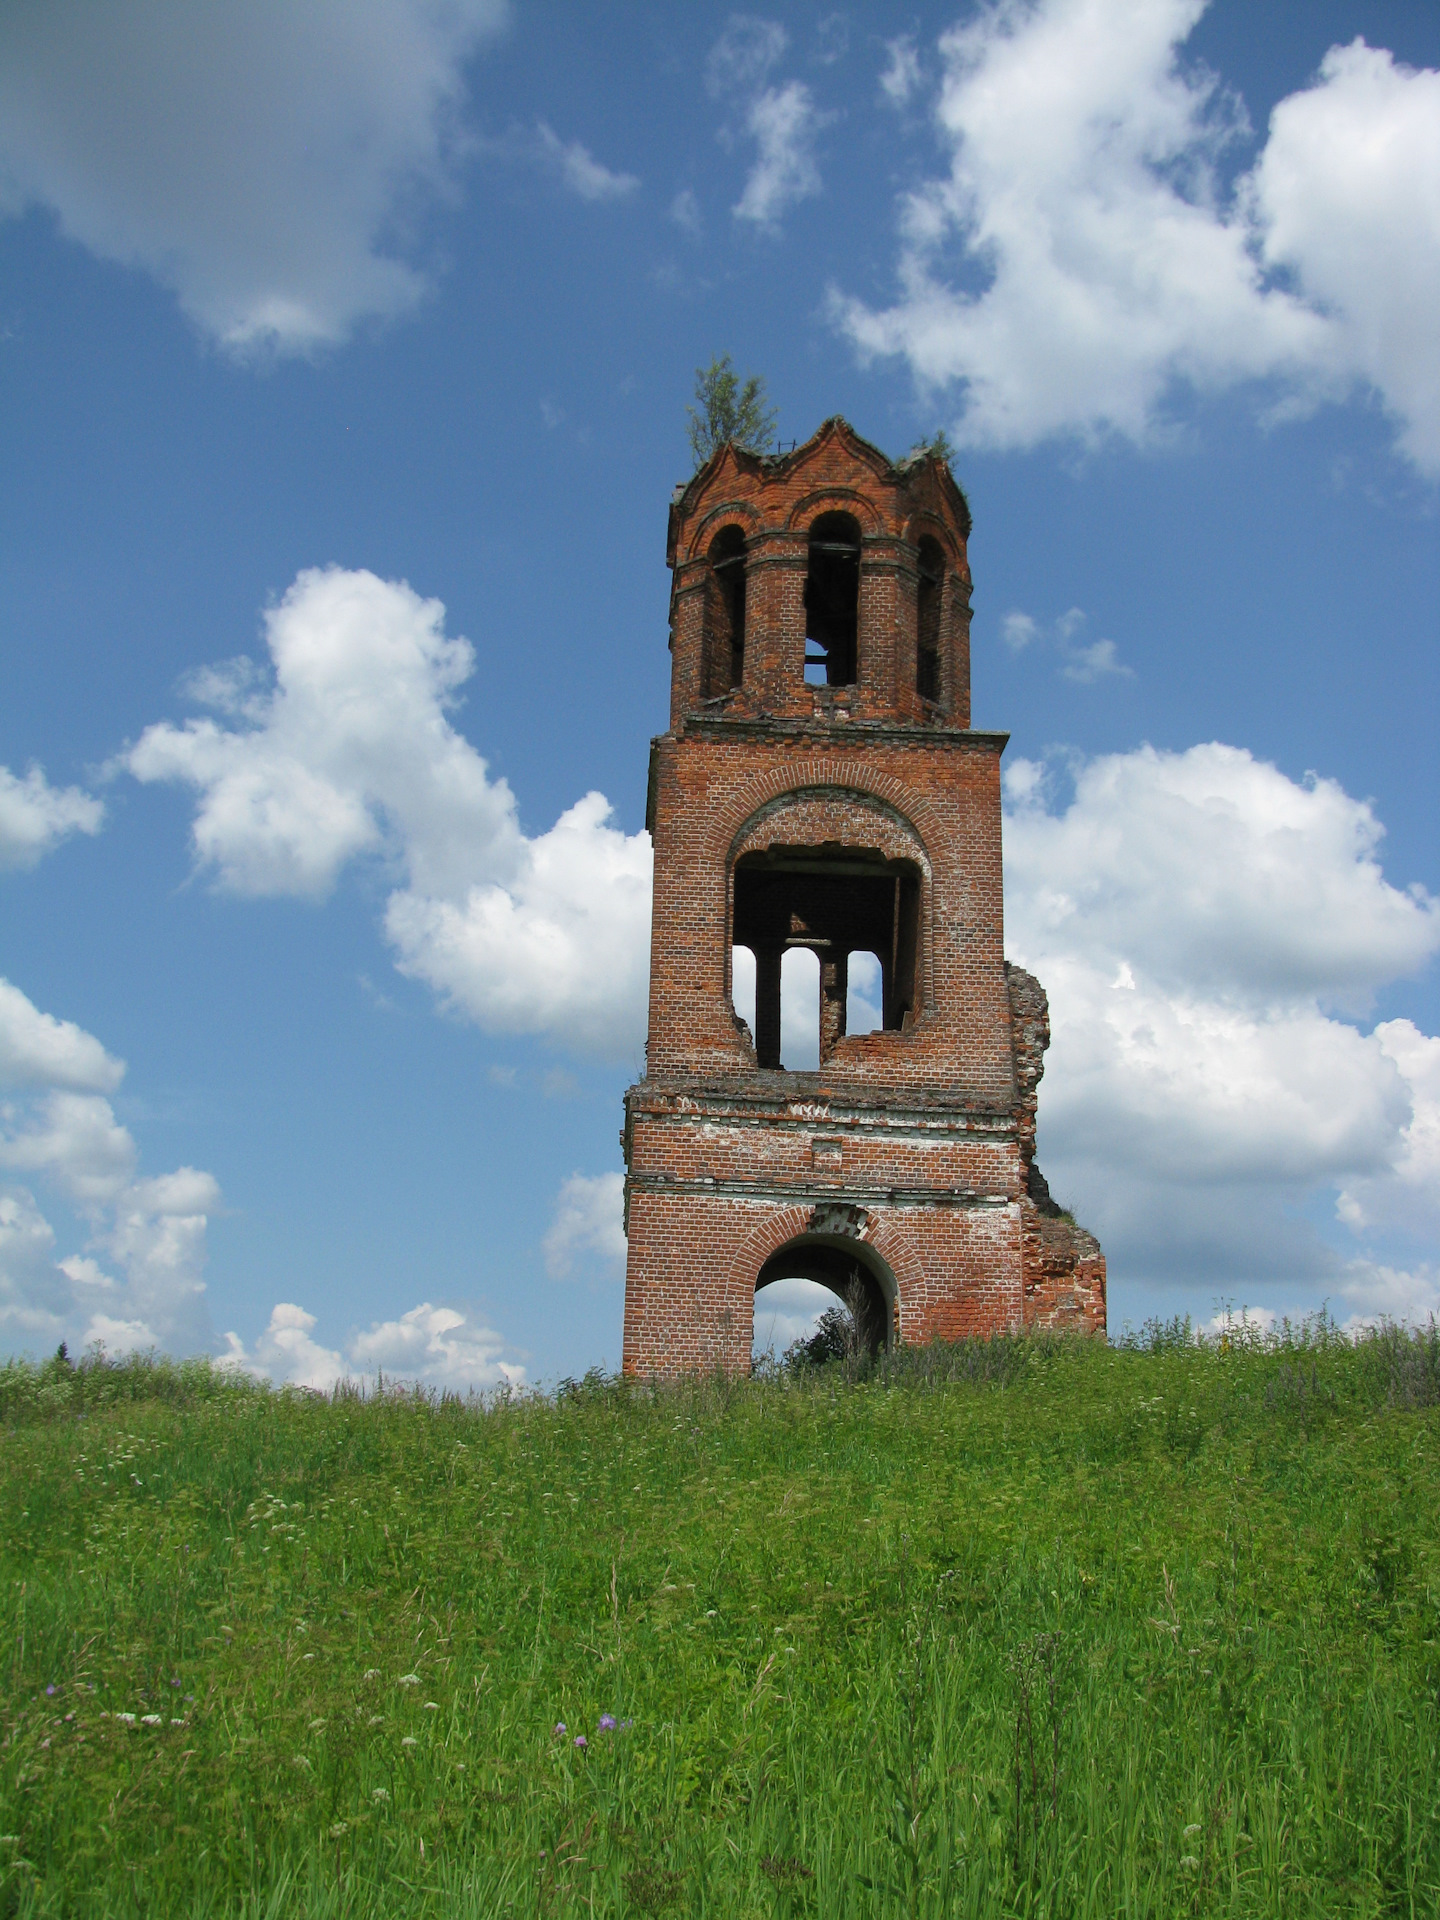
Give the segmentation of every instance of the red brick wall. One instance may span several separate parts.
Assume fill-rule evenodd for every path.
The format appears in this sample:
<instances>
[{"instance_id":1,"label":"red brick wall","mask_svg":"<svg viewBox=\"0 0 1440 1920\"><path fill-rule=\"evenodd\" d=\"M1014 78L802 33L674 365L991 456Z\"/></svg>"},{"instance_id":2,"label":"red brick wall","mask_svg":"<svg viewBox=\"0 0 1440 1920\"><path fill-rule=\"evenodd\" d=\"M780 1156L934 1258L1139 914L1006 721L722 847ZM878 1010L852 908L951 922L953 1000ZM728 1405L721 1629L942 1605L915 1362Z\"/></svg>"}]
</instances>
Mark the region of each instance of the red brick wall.
<instances>
[{"instance_id":1,"label":"red brick wall","mask_svg":"<svg viewBox=\"0 0 1440 1920\"><path fill-rule=\"evenodd\" d=\"M628 1254L624 1367L652 1374L749 1367L756 1277L769 1255L842 1205L857 1247L885 1286L899 1339L917 1341L1051 1322L1104 1329L1104 1257L1063 1234L1034 1196L1034 1092L1049 1025L1004 961L999 762L1007 736L970 731L968 509L943 464L927 456L896 468L840 421L829 421L804 448L777 460L722 450L674 501L668 551L673 570L671 730L653 746L649 819L656 853L647 1077L625 1096ZM763 1071L730 999L734 861L744 852L833 845L907 861L923 875L916 1006L902 1031L843 1037L816 1074ZM862 525L858 660L855 686L810 688L803 677L809 524L838 509ZM710 543L730 523L747 533L747 614L743 686L705 697L704 626ZM917 541L928 533L945 552L939 702L916 694Z\"/></svg>"}]
</instances>

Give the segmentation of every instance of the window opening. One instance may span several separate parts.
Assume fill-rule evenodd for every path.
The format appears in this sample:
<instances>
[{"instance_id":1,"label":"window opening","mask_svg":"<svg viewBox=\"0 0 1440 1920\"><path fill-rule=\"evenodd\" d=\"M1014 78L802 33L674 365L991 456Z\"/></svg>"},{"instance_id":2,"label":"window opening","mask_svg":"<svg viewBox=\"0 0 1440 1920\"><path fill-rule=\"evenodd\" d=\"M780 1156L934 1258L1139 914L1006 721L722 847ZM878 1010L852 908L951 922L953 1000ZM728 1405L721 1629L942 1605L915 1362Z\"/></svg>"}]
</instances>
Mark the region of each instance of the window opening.
<instances>
[{"instance_id":1,"label":"window opening","mask_svg":"<svg viewBox=\"0 0 1440 1920\"><path fill-rule=\"evenodd\" d=\"M939 542L926 535L918 543L917 651L916 686L921 698L934 702L940 699L940 629L944 573L944 554Z\"/></svg>"},{"instance_id":2,"label":"window opening","mask_svg":"<svg viewBox=\"0 0 1440 1920\"><path fill-rule=\"evenodd\" d=\"M849 1030L852 996L868 1030L899 1031L916 1008L921 876L912 862L888 859L874 850L832 847L770 849L740 858L735 871L732 981L741 979L733 954L747 948L754 956L754 1016L751 1025L760 1068L804 1071L824 1062ZM801 986L798 948L811 956Z\"/></svg>"},{"instance_id":3,"label":"window opening","mask_svg":"<svg viewBox=\"0 0 1440 1920\"><path fill-rule=\"evenodd\" d=\"M861 538L859 523L847 513L827 513L817 518L810 528L807 577L804 595L806 622L805 680L808 685L852 685L856 679Z\"/></svg>"},{"instance_id":4,"label":"window opening","mask_svg":"<svg viewBox=\"0 0 1440 1920\"><path fill-rule=\"evenodd\" d=\"M746 554L744 530L736 524L723 527L712 541L708 555L709 568L705 588L704 639L704 698L715 698L743 684L746 621Z\"/></svg>"},{"instance_id":5,"label":"window opening","mask_svg":"<svg viewBox=\"0 0 1440 1920\"><path fill-rule=\"evenodd\" d=\"M879 955L871 951L857 950L849 955L846 1031L851 1035L884 1030L883 1000L883 972Z\"/></svg>"}]
</instances>

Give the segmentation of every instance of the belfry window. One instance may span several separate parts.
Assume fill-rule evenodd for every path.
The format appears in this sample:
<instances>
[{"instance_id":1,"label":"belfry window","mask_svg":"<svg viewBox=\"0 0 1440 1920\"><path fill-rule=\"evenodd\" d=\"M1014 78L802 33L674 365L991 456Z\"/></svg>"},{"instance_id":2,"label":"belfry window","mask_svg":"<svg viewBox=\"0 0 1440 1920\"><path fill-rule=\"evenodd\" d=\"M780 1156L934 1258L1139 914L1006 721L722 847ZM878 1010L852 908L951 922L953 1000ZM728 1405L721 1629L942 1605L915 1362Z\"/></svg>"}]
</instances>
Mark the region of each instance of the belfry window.
<instances>
[{"instance_id":1,"label":"belfry window","mask_svg":"<svg viewBox=\"0 0 1440 1920\"><path fill-rule=\"evenodd\" d=\"M715 698L743 684L746 619L746 551L744 530L738 525L727 525L717 533L709 548L704 611L704 698Z\"/></svg>"},{"instance_id":2,"label":"belfry window","mask_svg":"<svg viewBox=\"0 0 1440 1920\"><path fill-rule=\"evenodd\" d=\"M810 528L807 578L804 593L806 624L805 681L811 685L847 686L856 680L861 536L859 523L847 513L827 513L817 518Z\"/></svg>"},{"instance_id":3,"label":"belfry window","mask_svg":"<svg viewBox=\"0 0 1440 1920\"><path fill-rule=\"evenodd\" d=\"M918 543L918 565L916 687L922 699L933 702L940 699L940 632L944 570L944 554L939 542L926 535Z\"/></svg>"},{"instance_id":4,"label":"belfry window","mask_svg":"<svg viewBox=\"0 0 1440 1920\"><path fill-rule=\"evenodd\" d=\"M856 1030L880 1029L899 1032L917 1005L921 880L918 867L865 848L775 847L738 859L734 876L733 948L753 954L754 1016L751 1024L760 1068L778 1069L805 1070L825 1061L849 1029L850 994L866 1004ZM810 1008L801 1034L794 994L800 983L790 959L798 948L815 954L807 983ZM732 964L737 1010L744 1017L749 1008L739 1005L742 968ZM788 998L782 1050L782 970ZM865 956L851 978L850 956ZM879 1008L868 1004L878 988ZM747 989L751 969L743 969Z\"/></svg>"}]
</instances>

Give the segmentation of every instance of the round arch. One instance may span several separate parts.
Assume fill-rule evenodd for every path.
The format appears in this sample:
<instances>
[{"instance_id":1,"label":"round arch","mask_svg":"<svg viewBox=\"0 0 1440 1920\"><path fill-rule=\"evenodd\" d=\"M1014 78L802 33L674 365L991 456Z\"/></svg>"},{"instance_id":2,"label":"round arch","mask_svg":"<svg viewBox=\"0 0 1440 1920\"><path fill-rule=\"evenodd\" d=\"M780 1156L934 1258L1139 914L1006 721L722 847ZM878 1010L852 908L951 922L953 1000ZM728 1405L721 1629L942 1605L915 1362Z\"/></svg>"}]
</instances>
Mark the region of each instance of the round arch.
<instances>
[{"instance_id":1,"label":"round arch","mask_svg":"<svg viewBox=\"0 0 1440 1920\"><path fill-rule=\"evenodd\" d=\"M827 1288L853 1314L861 1340L871 1354L890 1347L897 1316L898 1285L892 1269L872 1244L851 1234L811 1230L792 1237L768 1255L755 1277L754 1294L773 1282L788 1279L806 1279Z\"/></svg>"}]
</instances>

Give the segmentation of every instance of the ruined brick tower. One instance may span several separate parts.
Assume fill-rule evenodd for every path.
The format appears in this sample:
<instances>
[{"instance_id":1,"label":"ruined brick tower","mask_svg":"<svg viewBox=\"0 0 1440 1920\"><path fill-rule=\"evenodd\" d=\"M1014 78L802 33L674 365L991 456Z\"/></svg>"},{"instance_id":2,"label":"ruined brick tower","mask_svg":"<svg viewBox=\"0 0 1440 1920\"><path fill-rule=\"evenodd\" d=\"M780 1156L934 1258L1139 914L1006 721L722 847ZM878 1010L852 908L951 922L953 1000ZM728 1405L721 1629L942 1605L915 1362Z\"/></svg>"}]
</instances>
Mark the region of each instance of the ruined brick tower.
<instances>
[{"instance_id":1,"label":"ruined brick tower","mask_svg":"<svg viewBox=\"0 0 1440 1920\"><path fill-rule=\"evenodd\" d=\"M675 495L670 512L672 694L669 731L652 744L647 820L656 854L647 1075L625 1095L627 1270L623 1368L646 1376L750 1367L755 1290L774 1278L812 1277L851 1299L872 1345L1046 1325L1104 1331L1106 1266L1097 1242L1055 1207L1034 1163L1036 1093L1049 1032L1044 990L1003 958L1000 760L1008 735L970 729L968 505L942 460L921 450L895 465L837 417L792 453L762 458L725 446ZM781 961L799 947L818 956L818 1069L788 1072L781 1063ZM879 1028L846 1032L851 960L879 981ZM738 948L755 982L753 1031L734 1009Z\"/></svg>"}]
</instances>

